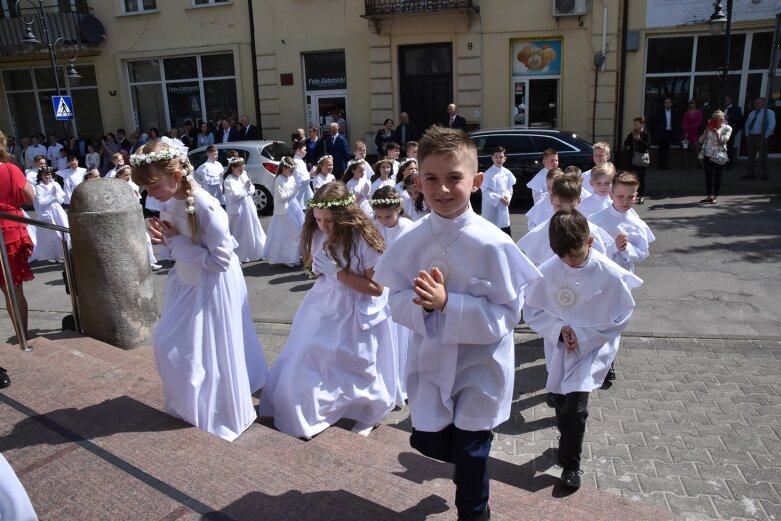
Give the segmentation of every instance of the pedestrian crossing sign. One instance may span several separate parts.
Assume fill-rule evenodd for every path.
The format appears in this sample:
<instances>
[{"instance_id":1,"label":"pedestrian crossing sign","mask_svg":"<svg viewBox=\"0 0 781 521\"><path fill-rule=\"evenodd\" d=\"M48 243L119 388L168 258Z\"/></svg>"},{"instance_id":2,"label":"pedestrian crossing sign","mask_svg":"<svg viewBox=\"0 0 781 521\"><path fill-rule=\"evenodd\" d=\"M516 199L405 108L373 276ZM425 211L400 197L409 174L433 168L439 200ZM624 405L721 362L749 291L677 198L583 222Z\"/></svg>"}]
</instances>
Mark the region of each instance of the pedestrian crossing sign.
<instances>
[{"instance_id":1,"label":"pedestrian crossing sign","mask_svg":"<svg viewBox=\"0 0 781 521\"><path fill-rule=\"evenodd\" d=\"M72 100L70 96L52 96L53 106L56 120L70 120L74 119Z\"/></svg>"}]
</instances>

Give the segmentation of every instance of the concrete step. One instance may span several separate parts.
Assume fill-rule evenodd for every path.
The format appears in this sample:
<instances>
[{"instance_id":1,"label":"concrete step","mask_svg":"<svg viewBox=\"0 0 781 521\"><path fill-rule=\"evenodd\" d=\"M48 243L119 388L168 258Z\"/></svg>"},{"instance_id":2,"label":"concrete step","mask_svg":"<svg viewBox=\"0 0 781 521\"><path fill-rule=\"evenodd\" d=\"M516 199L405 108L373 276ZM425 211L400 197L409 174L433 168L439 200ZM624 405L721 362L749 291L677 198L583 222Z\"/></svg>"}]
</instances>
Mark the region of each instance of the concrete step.
<instances>
[{"instance_id":1,"label":"concrete step","mask_svg":"<svg viewBox=\"0 0 781 521\"><path fill-rule=\"evenodd\" d=\"M12 386L0 392L0 449L19 474L41 519L106 520L116 521L145 519L292 520L454 520L452 466L423 457L408 446L408 433L396 427L380 426L367 439L336 425L307 442L286 435L258 422L231 444L162 413L162 390L149 346L127 352L78 335L63 334L33 339L34 352L25 353L9 345L0 345L0 359L13 379ZM560 494L554 477L533 471L533 465L518 466L492 459L492 509L499 519L556 519L588 516L593 519L612 519L631 514L635 520L677 519L668 512L585 487L567 498Z\"/></svg>"}]
</instances>

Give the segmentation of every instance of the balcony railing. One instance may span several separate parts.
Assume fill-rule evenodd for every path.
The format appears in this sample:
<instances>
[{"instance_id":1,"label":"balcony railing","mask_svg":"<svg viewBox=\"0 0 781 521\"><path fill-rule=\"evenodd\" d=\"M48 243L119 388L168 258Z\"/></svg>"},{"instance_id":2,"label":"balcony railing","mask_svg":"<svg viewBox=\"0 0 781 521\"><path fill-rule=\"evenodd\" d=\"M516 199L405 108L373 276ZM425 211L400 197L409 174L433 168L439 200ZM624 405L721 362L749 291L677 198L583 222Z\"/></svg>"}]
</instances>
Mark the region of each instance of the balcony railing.
<instances>
[{"instance_id":1,"label":"balcony railing","mask_svg":"<svg viewBox=\"0 0 781 521\"><path fill-rule=\"evenodd\" d=\"M77 9L76 11L64 12L49 11L44 14L50 31L49 36L52 42L59 38L63 38L75 44L77 48L94 48L97 44L89 44L90 39L94 40L94 35L83 34L84 20L95 21L94 17L88 14L86 9ZM25 26L21 19L14 16L0 19L0 55L6 56L33 53L46 50L44 43L30 47L24 43ZM39 40L43 40L43 36L39 26L39 21L36 15L33 30ZM88 23L85 25L91 28L93 24ZM25 15L32 14L25 11Z\"/></svg>"},{"instance_id":2,"label":"balcony railing","mask_svg":"<svg viewBox=\"0 0 781 521\"><path fill-rule=\"evenodd\" d=\"M414 13L419 13L436 12L454 10L474 10L473 0L365 0L365 17Z\"/></svg>"}]
</instances>

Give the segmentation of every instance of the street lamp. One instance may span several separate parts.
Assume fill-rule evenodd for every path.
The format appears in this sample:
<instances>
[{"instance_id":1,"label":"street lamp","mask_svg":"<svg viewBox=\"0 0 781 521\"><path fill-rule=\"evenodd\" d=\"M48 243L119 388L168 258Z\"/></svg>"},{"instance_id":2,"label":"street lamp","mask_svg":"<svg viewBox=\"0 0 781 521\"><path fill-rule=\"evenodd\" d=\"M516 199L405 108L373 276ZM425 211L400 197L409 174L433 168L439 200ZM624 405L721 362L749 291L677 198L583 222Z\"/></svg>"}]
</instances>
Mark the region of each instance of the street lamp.
<instances>
[{"instance_id":1,"label":"street lamp","mask_svg":"<svg viewBox=\"0 0 781 521\"><path fill-rule=\"evenodd\" d=\"M731 27L732 23L732 16L733 0L727 0L726 7L726 15L722 9L721 0L716 0L713 5L715 10L708 21L712 35L721 35L723 30L725 37L725 49L724 64L720 69L719 73L722 84L721 99L719 103L722 103L727 95L730 60Z\"/></svg>"},{"instance_id":2,"label":"street lamp","mask_svg":"<svg viewBox=\"0 0 781 521\"><path fill-rule=\"evenodd\" d=\"M23 42L29 45L37 45L45 42L48 49L51 67L55 83L56 92L58 96L62 94L61 91L58 70L57 47L70 46L73 52L73 57L68 57L63 51L62 56L68 63L65 69L64 76L65 80L75 82L81 77L73 64L78 56L78 49L75 43L68 39L61 37L51 40L49 26L44 9L43 0L17 0L15 4L15 11L25 27L23 38ZM36 17L43 36L43 42L34 34L33 27ZM24 3L34 10L35 14L27 16L23 15L21 7ZM68 124L65 120L65 138L67 138L68 130Z\"/></svg>"}]
</instances>

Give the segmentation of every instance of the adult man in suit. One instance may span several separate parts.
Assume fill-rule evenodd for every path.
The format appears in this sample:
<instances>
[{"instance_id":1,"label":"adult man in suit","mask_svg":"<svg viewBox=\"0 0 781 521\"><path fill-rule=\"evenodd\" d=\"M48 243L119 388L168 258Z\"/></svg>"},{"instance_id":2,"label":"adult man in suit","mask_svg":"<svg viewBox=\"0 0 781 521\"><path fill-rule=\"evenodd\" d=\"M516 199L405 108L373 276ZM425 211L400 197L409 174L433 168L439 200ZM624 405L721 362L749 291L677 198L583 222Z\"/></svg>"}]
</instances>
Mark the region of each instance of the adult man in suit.
<instances>
[{"instance_id":1,"label":"adult man in suit","mask_svg":"<svg viewBox=\"0 0 781 521\"><path fill-rule=\"evenodd\" d=\"M78 131L78 138L77 145L78 153L77 157L79 162L79 165L83 167L86 166L85 159L88 152L87 147L90 144L92 144L92 140L87 136L85 131Z\"/></svg>"},{"instance_id":2,"label":"adult man in suit","mask_svg":"<svg viewBox=\"0 0 781 521\"><path fill-rule=\"evenodd\" d=\"M448 117L443 120L443 126L460 129L466 132L466 120L462 116L458 115L457 110L457 106L452 103L447 106Z\"/></svg>"},{"instance_id":3,"label":"adult man in suit","mask_svg":"<svg viewBox=\"0 0 781 521\"><path fill-rule=\"evenodd\" d=\"M681 121L681 117L679 109L673 105L672 98L664 98L663 107L657 114L652 129L653 137L656 142L658 147L657 154L657 168L661 170L667 169L667 159L671 144L678 139Z\"/></svg>"},{"instance_id":4,"label":"adult man in suit","mask_svg":"<svg viewBox=\"0 0 781 521\"><path fill-rule=\"evenodd\" d=\"M221 122L221 130L216 134L217 142L222 143L226 143L238 141L240 138L237 131L233 127L228 119L223 119Z\"/></svg>"},{"instance_id":5,"label":"adult man in suit","mask_svg":"<svg viewBox=\"0 0 781 521\"><path fill-rule=\"evenodd\" d=\"M12 160L13 164L17 165L20 169L24 171L24 157L23 152L21 146L16 144L15 136L7 136L7 150L12 156Z\"/></svg>"},{"instance_id":6,"label":"adult man in suit","mask_svg":"<svg viewBox=\"0 0 781 521\"><path fill-rule=\"evenodd\" d=\"M404 112L401 112L399 117L400 123L396 128L395 132L396 138L403 149L408 141L417 141L419 136L417 127L410 121L408 113Z\"/></svg>"},{"instance_id":7,"label":"adult man in suit","mask_svg":"<svg viewBox=\"0 0 781 521\"><path fill-rule=\"evenodd\" d=\"M258 127L251 124L249 119L247 115L240 117L240 121L244 129L241 132L240 140L244 141L251 140L259 140L259 134Z\"/></svg>"},{"instance_id":8,"label":"adult man in suit","mask_svg":"<svg viewBox=\"0 0 781 521\"><path fill-rule=\"evenodd\" d=\"M755 99L754 104L754 110L747 115L745 127L748 159L747 174L741 177L741 179L755 179L755 166L757 153L759 155L760 171L759 179L763 180L767 180L769 176L768 157L768 140L774 132L776 123L774 110L770 110L765 107L765 98L760 97Z\"/></svg>"},{"instance_id":9,"label":"adult man in suit","mask_svg":"<svg viewBox=\"0 0 781 521\"><path fill-rule=\"evenodd\" d=\"M334 166L333 173L338 181L344 172L347 164L350 159L350 150L347 140L339 134L339 124L334 122L329 125L329 135L322 138L325 154L333 156L333 162Z\"/></svg>"},{"instance_id":10,"label":"adult man in suit","mask_svg":"<svg viewBox=\"0 0 781 521\"><path fill-rule=\"evenodd\" d=\"M116 132L117 140L120 146L120 150L130 151L132 144L130 140L126 136L126 132L123 128L118 128Z\"/></svg>"},{"instance_id":11,"label":"adult man in suit","mask_svg":"<svg viewBox=\"0 0 781 521\"><path fill-rule=\"evenodd\" d=\"M733 100L731 96L725 96L725 123L729 125L732 129L730 137L727 144L728 157L728 161L725 166L726 170L731 170L732 168L735 155L735 150L734 146L737 134L743 129L744 122L742 112L739 106L733 104Z\"/></svg>"}]
</instances>

